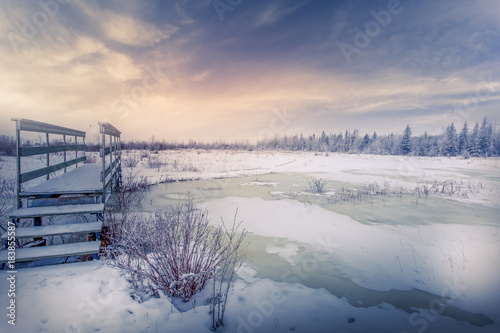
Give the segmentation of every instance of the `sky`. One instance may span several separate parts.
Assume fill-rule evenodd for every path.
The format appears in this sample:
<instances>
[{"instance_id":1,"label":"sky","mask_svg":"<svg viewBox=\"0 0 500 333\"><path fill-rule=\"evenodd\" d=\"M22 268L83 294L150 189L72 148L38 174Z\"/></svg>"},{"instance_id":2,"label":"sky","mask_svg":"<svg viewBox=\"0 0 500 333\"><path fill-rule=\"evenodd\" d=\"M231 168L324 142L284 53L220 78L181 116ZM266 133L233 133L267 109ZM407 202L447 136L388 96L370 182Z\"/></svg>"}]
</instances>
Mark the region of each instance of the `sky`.
<instances>
[{"instance_id":1,"label":"sky","mask_svg":"<svg viewBox=\"0 0 500 333\"><path fill-rule=\"evenodd\" d=\"M97 121L107 121L122 131L124 140L138 139L195 140L251 141L277 135L304 133L338 132L356 128L362 133L401 133L409 123L414 134L442 132L453 121L458 128L466 121L473 123L485 117L495 120L500 104L500 0L376 0L372 1L282 0L172 0L158 1L122 0L95 1L59 0L21 1L1 0L0 9L0 133L14 135L13 117L42 121L86 131L91 139L97 134Z\"/></svg>"}]
</instances>

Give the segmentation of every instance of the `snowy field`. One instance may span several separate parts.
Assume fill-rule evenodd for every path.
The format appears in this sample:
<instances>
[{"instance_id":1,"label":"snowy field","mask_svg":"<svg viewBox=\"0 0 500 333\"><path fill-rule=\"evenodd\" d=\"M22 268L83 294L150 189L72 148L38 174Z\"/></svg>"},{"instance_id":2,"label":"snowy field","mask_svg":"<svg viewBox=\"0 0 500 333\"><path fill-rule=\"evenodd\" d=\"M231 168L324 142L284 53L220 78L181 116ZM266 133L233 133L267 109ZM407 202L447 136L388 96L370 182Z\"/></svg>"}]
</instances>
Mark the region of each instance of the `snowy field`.
<instances>
[{"instance_id":1,"label":"snowy field","mask_svg":"<svg viewBox=\"0 0 500 333\"><path fill-rule=\"evenodd\" d=\"M199 206L207 209L214 225L222 219L231 221L236 210L244 228L249 231L248 261L240 270L228 303L223 332L500 332L500 326L500 163L499 159L424 158L414 157L277 152L245 152L188 150L153 153L124 151L123 163L134 167L124 167L124 176L132 174L145 176L153 186L148 198L153 207L184 198L189 190ZM5 314L0 324L1 332L209 332L211 323L203 291L189 304L177 309L168 297L147 298L140 302L131 298L132 288L122 273L97 261L26 268L18 270L16 285L17 318L15 328L8 324ZM370 185L388 189L386 195L369 194L356 203L339 200L341 187L357 191ZM6 271L0 271L1 308L6 311L7 292L9 288ZM0 173L8 177L14 177L15 158L2 157ZM327 182L324 193L310 193L306 179L321 178ZM442 190L420 198L414 189L424 185L438 184ZM191 180L170 183L174 180ZM42 161L32 160L33 165Z\"/></svg>"}]
</instances>

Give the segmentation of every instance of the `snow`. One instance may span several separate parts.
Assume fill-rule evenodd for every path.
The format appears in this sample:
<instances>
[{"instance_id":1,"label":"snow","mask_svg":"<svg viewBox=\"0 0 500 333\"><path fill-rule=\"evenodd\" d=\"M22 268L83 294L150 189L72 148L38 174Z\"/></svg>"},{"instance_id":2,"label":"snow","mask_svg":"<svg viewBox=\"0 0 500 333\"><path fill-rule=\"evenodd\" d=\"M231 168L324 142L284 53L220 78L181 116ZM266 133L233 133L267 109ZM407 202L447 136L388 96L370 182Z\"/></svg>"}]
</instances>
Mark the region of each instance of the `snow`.
<instances>
[{"instance_id":1,"label":"snow","mask_svg":"<svg viewBox=\"0 0 500 333\"><path fill-rule=\"evenodd\" d=\"M280 195L282 191L269 191L276 196L275 200L235 196L207 199L199 205L208 209L212 223L217 224L222 216L225 221L232 221L236 208L250 239L260 239L262 245L261 252L271 262L266 266L250 259L240 270L233 289L230 293L223 332L444 332L498 332L500 328L500 229L498 224L438 223L419 225L362 224L350 217L309 202L303 203ZM276 181L258 180L259 175L271 173L300 173L307 177L315 177L356 186L376 182L381 186L387 181L392 187L403 186L411 189L418 183L451 180L482 187L479 191L471 191L467 198L436 194L464 205L472 204L500 209L499 159L424 158L413 157L336 154L322 155L300 152L246 152L187 150L153 154L164 163L157 168L148 167L146 158L142 158L136 168L124 168L124 175L135 173L145 176L152 185L166 180L205 179L242 176L256 176L255 181L241 183L241 190L251 192L252 187L275 189L280 185ZM97 261L18 269L16 284L17 326L12 328L4 317L0 322L0 332L210 332L210 318L205 300L209 291L204 289L181 313L168 297L132 299L133 292L124 274ZM424 293L415 313L405 311L404 298L394 301L395 291L412 295L417 290ZM7 307L8 271L0 271L0 308ZM13 177L16 167L11 158L5 157L0 172ZM356 290L366 290L381 297L371 304L369 299L356 299ZM458 311L459 315L439 313L439 303L448 301L449 312ZM485 326L475 326L470 323L485 317L494 322ZM139 156L141 152L125 151L123 156ZM321 196L335 196L334 190ZM337 282L340 294L335 289Z\"/></svg>"},{"instance_id":2,"label":"snow","mask_svg":"<svg viewBox=\"0 0 500 333\"><path fill-rule=\"evenodd\" d=\"M134 174L146 177L151 184L174 180L208 179L293 172L303 173L308 176L318 176L323 179L354 184L366 184L376 182L382 187L385 181L390 183L392 187L405 186L412 190L418 184L431 183L435 180L442 182L451 179L468 184L481 185L484 189L476 193L470 193L466 202L471 202L500 207L500 186L498 174L500 170L500 158L476 158L464 159L460 157L419 157L331 153L325 154L312 152L260 151L251 152L223 150L192 150L160 151L154 154L150 152L123 150L122 161L133 157L139 159L138 166L128 169L122 162L123 176ZM1 172L11 178L15 177L15 157L3 157L0 166L5 166ZM40 160L33 158L23 158L27 170L40 167ZM88 161L95 162L99 161L99 153L86 153ZM148 167L148 159L161 161L159 167ZM100 172L99 163L84 164L84 167L91 166ZM33 183L46 183L42 180L37 179ZM149 157L140 157L142 153L147 153ZM449 197L454 200L462 200L458 197ZM82 184L87 182L82 180Z\"/></svg>"},{"instance_id":3,"label":"snow","mask_svg":"<svg viewBox=\"0 0 500 333\"><path fill-rule=\"evenodd\" d=\"M98 191L102 191L102 184L100 181L100 174L102 171L102 164L96 163L91 164L85 164L57 176L27 189L23 191L23 195L30 195L50 193L90 193Z\"/></svg>"},{"instance_id":4,"label":"snow","mask_svg":"<svg viewBox=\"0 0 500 333\"><path fill-rule=\"evenodd\" d=\"M260 182L254 181L256 182L249 182L241 184L241 186L264 186L275 187L279 185L275 182Z\"/></svg>"},{"instance_id":5,"label":"snow","mask_svg":"<svg viewBox=\"0 0 500 333\"><path fill-rule=\"evenodd\" d=\"M41 226L21 228L16 228L15 235L17 239L30 237L37 236L41 237L57 235L61 235L77 233L94 232L100 232L102 228L102 222L91 222L87 223L69 224L55 225ZM8 234L7 232L2 235L1 239L8 239Z\"/></svg>"},{"instance_id":6,"label":"snow","mask_svg":"<svg viewBox=\"0 0 500 333\"><path fill-rule=\"evenodd\" d=\"M101 241L91 241L91 242L69 243L71 244L56 245L28 248L16 249L16 261L20 262L23 261L30 260L33 258L48 258L86 254L97 253L101 244ZM7 262L7 253L5 250L0 253L0 262Z\"/></svg>"},{"instance_id":7,"label":"snow","mask_svg":"<svg viewBox=\"0 0 500 333\"><path fill-rule=\"evenodd\" d=\"M423 157L401 156L361 155L335 153L323 154L311 152L262 151L252 152L189 150L182 151L163 151L150 155L162 162L160 168L148 168L147 158L143 158L136 167L125 170L125 173L133 171L148 178L149 182L153 184L170 180L206 179L259 175L271 173L302 173L307 176L322 178L329 181L336 181L360 185L376 182L380 186L389 181L393 188L403 186L411 190L418 184L441 182L451 179L461 182L466 186L470 183L474 185L481 184L485 189L476 193L469 193L467 202L471 202L500 207L500 189L499 178L495 176L500 170L500 158L475 158L465 159L458 157ZM139 156L139 151L124 151L123 160L131 156ZM463 201L459 196L449 198ZM263 182L257 181L251 185L256 185ZM271 184L260 184L272 186Z\"/></svg>"},{"instance_id":8,"label":"snow","mask_svg":"<svg viewBox=\"0 0 500 333\"><path fill-rule=\"evenodd\" d=\"M19 304L16 327L7 326L5 319L0 322L1 331L16 332L157 332L210 332L210 319L207 305L197 304L192 311L179 312L166 297L152 298L140 303L130 297L131 290L129 284L119 271L108 267L97 261L72 264L30 268L18 273L17 287L19 294L15 300ZM370 308L354 307L345 299L336 297L323 289L314 289L298 284L276 282L269 279L260 279L249 282L239 278L231 292L223 332L332 332L366 332L415 331L423 327L423 323L413 326L409 323L409 314L385 303ZM435 320L425 322L426 332L495 332L495 327L480 328L431 313L427 317ZM1 271L0 289L7 288L6 273ZM356 319L352 324L348 322L349 318ZM417 318L423 321L423 315Z\"/></svg>"},{"instance_id":9,"label":"snow","mask_svg":"<svg viewBox=\"0 0 500 333\"><path fill-rule=\"evenodd\" d=\"M102 212L104 209L104 204L84 204L80 205L74 205L52 206L35 207L20 209L13 211L9 214L10 217L25 218L33 217L38 216L46 216L63 215L76 214L91 213Z\"/></svg>"}]
</instances>

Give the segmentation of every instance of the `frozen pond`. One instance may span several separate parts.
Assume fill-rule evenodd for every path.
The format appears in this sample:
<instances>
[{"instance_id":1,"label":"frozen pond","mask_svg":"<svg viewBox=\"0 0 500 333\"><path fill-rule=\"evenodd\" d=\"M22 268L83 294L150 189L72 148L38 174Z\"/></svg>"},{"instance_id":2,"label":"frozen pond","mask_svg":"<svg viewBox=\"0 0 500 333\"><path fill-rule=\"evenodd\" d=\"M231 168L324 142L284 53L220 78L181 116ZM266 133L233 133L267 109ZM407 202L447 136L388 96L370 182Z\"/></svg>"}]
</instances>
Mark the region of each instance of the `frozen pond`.
<instances>
[{"instance_id":1,"label":"frozen pond","mask_svg":"<svg viewBox=\"0 0 500 333\"><path fill-rule=\"evenodd\" d=\"M184 200L189 196L203 207L208 208L212 221L224 215L224 220L230 222L236 208L240 218L249 223L272 216L271 222L249 229L248 239L250 243L246 250L251 259L248 264L256 273L256 278L268 278L278 282L299 283L312 288L323 288L339 298L346 298L351 305L358 307L370 307L386 303L412 314L417 309L425 309L437 299L447 304L442 309L442 315L477 326L484 326L493 323L488 317L476 311L464 311L454 300L454 295L440 293L443 280L447 281L446 269L454 272L458 268L465 270L471 258L466 257L464 250L455 248L459 242L464 246L465 240L446 236L457 225L462 225L464 234L470 235L469 228L483 226L499 232L498 209L445 198L428 197L406 194L366 194L354 199L342 199L341 190L359 191L354 185L328 180L322 194L310 193L308 180L321 178L321 174L290 173L276 173L258 176L176 182L154 186L147 194L146 210ZM378 234L394 242L399 252L387 251L392 257L384 264L381 256L380 267L372 260L370 268L364 268L370 259L361 258L356 266L356 257L364 257L358 253L364 246L363 240L359 241L361 245L353 249L341 244L337 255L336 248L326 250L306 236L293 239L279 232L284 228L275 225L276 237L272 231L272 221L289 218L285 214L295 209L298 213L294 215L300 225L309 225L311 230L319 229L316 236L328 233L316 224L315 210L320 209L347 217L361 223L354 235L375 230L374 237ZM377 249L369 246L377 243L373 239L366 242L366 254L377 259ZM440 251L443 258L434 262L434 252ZM384 267L395 267L396 271L384 272ZM384 239L380 239L381 248L385 247ZM439 230L439 224L447 229Z\"/></svg>"},{"instance_id":2,"label":"frozen pond","mask_svg":"<svg viewBox=\"0 0 500 333\"><path fill-rule=\"evenodd\" d=\"M310 194L308 180L317 178L321 178L321 174L285 173L279 173L258 176L203 180L183 181L162 184L154 186L148 193L145 201L150 203L147 207L168 205L170 203L185 200L189 195L197 202L201 202L228 197L261 198L265 200L276 200L290 198L306 204L314 204L333 211L346 215L359 222L368 224L379 223L394 225L424 225L438 223L499 225L498 209L467 202L463 203L443 198L429 197L414 195L364 195L361 200L342 200L339 192L343 187L349 190L357 187L349 184L327 180L323 194Z\"/></svg>"}]
</instances>

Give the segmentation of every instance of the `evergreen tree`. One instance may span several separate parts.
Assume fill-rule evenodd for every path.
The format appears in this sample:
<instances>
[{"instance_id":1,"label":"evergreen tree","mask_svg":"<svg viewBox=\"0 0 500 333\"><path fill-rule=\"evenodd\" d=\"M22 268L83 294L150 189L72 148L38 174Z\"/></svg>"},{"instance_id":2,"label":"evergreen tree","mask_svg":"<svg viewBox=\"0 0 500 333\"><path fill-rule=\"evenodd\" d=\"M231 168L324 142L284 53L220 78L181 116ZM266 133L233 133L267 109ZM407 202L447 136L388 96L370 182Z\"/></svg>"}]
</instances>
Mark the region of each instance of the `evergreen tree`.
<instances>
[{"instance_id":1,"label":"evergreen tree","mask_svg":"<svg viewBox=\"0 0 500 333\"><path fill-rule=\"evenodd\" d=\"M350 136L350 132L347 130L346 129L344 140L345 140L344 143L344 152L348 152L349 150Z\"/></svg>"},{"instance_id":2,"label":"evergreen tree","mask_svg":"<svg viewBox=\"0 0 500 333\"><path fill-rule=\"evenodd\" d=\"M385 144L384 149L387 154L392 155L396 153L394 147L394 135L392 132L389 136L388 134Z\"/></svg>"},{"instance_id":3,"label":"evergreen tree","mask_svg":"<svg viewBox=\"0 0 500 333\"><path fill-rule=\"evenodd\" d=\"M457 147L457 136L456 129L453 123L451 125L447 127L446 132L446 133L445 154L449 156L456 156L458 148Z\"/></svg>"},{"instance_id":4,"label":"evergreen tree","mask_svg":"<svg viewBox=\"0 0 500 333\"><path fill-rule=\"evenodd\" d=\"M499 156L500 154L500 132L495 132L497 131L491 133L493 133L493 151L492 153L497 156Z\"/></svg>"},{"instance_id":5,"label":"evergreen tree","mask_svg":"<svg viewBox=\"0 0 500 333\"><path fill-rule=\"evenodd\" d=\"M470 138L470 142L469 151L470 155L476 157L480 155L481 153L481 149L479 137L479 124L476 122L475 126L474 126L472 134Z\"/></svg>"},{"instance_id":6,"label":"evergreen tree","mask_svg":"<svg viewBox=\"0 0 500 333\"><path fill-rule=\"evenodd\" d=\"M482 156L483 155L487 156L491 154L492 138L492 127L491 123L489 123L485 117L483 120L479 133L479 143Z\"/></svg>"},{"instance_id":7,"label":"evergreen tree","mask_svg":"<svg viewBox=\"0 0 500 333\"><path fill-rule=\"evenodd\" d=\"M366 134L362 140L360 146L359 145L359 149L362 153L370 144L370 138L368 134Z\"/></svg>"},{"instance_id":8,"label":"evergreen tree","mask_svg":"<svg viewBox=\"0 0 500 333\"><path fill-rule=\"evenodd\" d=\"M404 131L402 140L401 141L400 146L400 150L403 155L407 155L412 152L411 139L411 129L409 125L410 124L408 124Z\"/></svg>"},{"instance_id":9,"label":"evergreen tree","mask_svg":"<svg viewBox=\"0 0 500 333\"><path fill-rule=\"evenodd\" d=\"M458 141L458 154L463 154L469 147L469 135L468 131L469 131L467 122L466 120L459 136Z\"/></svg>"}]
</instances>

